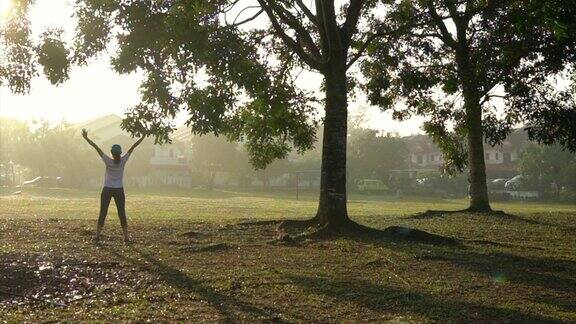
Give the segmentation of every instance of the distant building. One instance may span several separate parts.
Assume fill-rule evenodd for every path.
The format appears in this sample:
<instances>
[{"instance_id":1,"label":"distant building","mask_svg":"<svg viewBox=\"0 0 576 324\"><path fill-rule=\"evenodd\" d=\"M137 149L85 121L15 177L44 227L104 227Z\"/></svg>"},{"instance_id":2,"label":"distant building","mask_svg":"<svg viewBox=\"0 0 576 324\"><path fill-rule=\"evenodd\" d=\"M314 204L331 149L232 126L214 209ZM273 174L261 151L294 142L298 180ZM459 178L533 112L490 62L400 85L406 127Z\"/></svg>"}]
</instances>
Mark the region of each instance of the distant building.
<instances>
[{"instance_id":1,"label":"distant building","mask_svg":"<svg viewBox=\"0 0 576 324\"><path fill-rule=\"evenodd\" d=\"M186 154L186 145L190 143L191 135L189 129L184 128L176 131L172 137L173 141L171 144L159 145L153 145L151 156L147 157L148 171L146 175L130 175L130 168L127 169L127 175L125 181L127 184L141 187L152 186L169 186L185 188L190 188L192 184L191 172ZM112 144L119 144L123 146L125 150L134 143L136 139L131 138L129 134L120 128L122 118L116 115L108 115L74 125L78 129L86 128L91 138L106 151ZM95 179L94 182L98 184L100 180Z\"/></svg>"},{"instance_id":2,"label":"distant building","mask_svg":"<svg viewBox=\"0 0 576 324\"><path fill-rule=\"evenodd\" d=\"M484 152L487 176L489 178L500 178L511 177L517 174L517 165L520 155L528 144L528 139L526 133L522 130L514 130L501 145L493 146L486 144L484 146ZM443 156L439 149L427 135L416 135L405 137L409 153L408 164L408 170L397 170L399 171L412 172L416 173L428 171L438 171L444 162Z\"/></svg>"},{"instance_id":3,"label":"distant building","mask_svg":"<svg viewBox=\"0 0 576 324\"><path fill-rule=\"evenodd\" d=\"M184 145L186 144L173 139L173 143L171 144L161 146L157 145L154 146L154 153L150 160L150 171L149 182L141 185L144 186L148 185L171 186L186 188L190 188L192 185L192 180L190 167L184 152L185 150Z\"/></svg>"}]
</instances>

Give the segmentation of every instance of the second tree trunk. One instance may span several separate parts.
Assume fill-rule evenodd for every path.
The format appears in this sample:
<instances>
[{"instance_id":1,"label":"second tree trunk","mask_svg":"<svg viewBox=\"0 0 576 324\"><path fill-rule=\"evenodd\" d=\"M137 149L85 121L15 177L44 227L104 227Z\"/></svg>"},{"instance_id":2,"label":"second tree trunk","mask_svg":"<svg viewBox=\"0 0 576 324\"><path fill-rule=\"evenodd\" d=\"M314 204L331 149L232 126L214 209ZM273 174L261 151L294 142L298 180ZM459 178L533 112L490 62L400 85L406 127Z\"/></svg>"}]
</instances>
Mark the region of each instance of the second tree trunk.
<instances>
[{"instance_id":1,"label":"second tree trunk","mask_svg":"<svg viewBox=\"0 0 576 324\"><path fill-rule=\"evenodd\" d=\"M346 77L344 69L335 69L325 74L326 90L326 94L324 128L322 152L320 195L318 210L315 220L319 225L331 227L336 227L345 226L349 221L347 210L346 169L347 127L347 100Z\"/></svg>"}]
</instances>

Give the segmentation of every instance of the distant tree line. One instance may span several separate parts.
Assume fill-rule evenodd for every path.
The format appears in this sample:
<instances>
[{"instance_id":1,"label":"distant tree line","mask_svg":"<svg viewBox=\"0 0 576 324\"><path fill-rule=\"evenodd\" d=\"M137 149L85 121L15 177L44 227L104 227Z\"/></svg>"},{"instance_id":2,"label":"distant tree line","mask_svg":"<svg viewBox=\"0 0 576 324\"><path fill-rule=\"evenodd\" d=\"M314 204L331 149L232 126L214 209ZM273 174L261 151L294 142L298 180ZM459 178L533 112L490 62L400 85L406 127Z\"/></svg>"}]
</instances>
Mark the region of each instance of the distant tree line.
<instances>
[{"instance_id":1,"label":"distant tree line","mask_svg":"<svg viewBox=\"0 0 576 324\"><path fill-rule=\"evenodd\" d=\"M65 123L52 126L47 122L25 123L17 120L2 118L0 122L0 160L3 165L7 165L10 161L18 166L24 178L29 180L39 176L55 178L62 177L62 185L74 185L84 183L84 180L94 176L100 170L97 159L93 151L83 143L76 130Z\"/></svg>"},{"instance_id":2,"label":"distant tree line","mask_svg":"<svg viewBox=\"0 0 576 324\"><path fill-rule=\"evenodd\" d=\"M102 166L97 155L85 143L79 136L78 129L64 122L52 125L45 121L27 123L14 119L0 118L0 164L7 165L12 161L23 173L24 179L29 180L39 176L55 178L62 177L60 185L69 186L87 185L87 180L102 177ZM256 179L261 181L267 187L271 178L302 170L319 171L321 166L321 149L317 146L301 155L293 154L286 159L276 160L263 169L256 169L250 162L249 154L241 143L232 141L223 136L206 135L194 137L184 148L187 153L191 169L197 177L196 182L213 188L216 173L223 172L231 174L241 186L248 186ZM407 150L401 138L392 134L381 135L378 131L362 128L351 128L348 140L351 149L349 153L351 180L361 178L386 179L389 170L403 168L407 157ZM142 146L140 158L130 161L130 166L127 170L127 175L146 175L151 171L150 160L153 148L151 142L144 142ZM102 147L106 153L108 147Z\"/></svg>"},{"instance_id":3,"label":"distant tree line","mask_svg":"<svg viewBox=\"0 0 576 324\"><path fill-rule=\"evenodd\" d=\"M7 118L0 118L0 163L4 166L3 173L12 173L7 166L11 164L16 165L16 169L20 175L21 180L31 180L37 177L46 177L53 186L71 186L75 187L88 185L90 180L101 178L103 173L103 165L100 161L98 156L80 137L78 129L65 122L55 124L51 124L45 121L38 121L29 123ZM130 167L127 171L127 175L137 175L146 174L149 170L149 163L152 152L152 142L145 142L136 154L144 158L130 160ZM4 174L4 180L11 180L11 174ZM102 147L103 151L108 152L109 147Z\"/></svg>"},{"instance_id":4,"label":"distant tree line","mask_svg":"<svg viewBox=\"0 0 576 324\"><path fill-rule=\"evenodd\" d=\"M51 125L46 122L26 123L15 119L0 118L0 164L4 166L4 181L11 181L9 166L12 162L24 179L29 180L39 176L62 179L53 185L78 187L87 185L89 180L100 179L102 175L102 165L93 151L79 138L78 130L66 123ZM406 194L426 195L463 196L467 194L468 182L464 176L437 173L423 174L417 180L391 176L391 171L405 169L408 165L409 153L404 139L394 134L388 134L356 125L350 125L348 139L348 189L354 191L356 181L362 179L380 180L393 192L399 189ZM225 174L240 187L249 188L255 180L260 180L264 189L269 189L271 179L288 175L292 182L287 185L291 188L295 185L293 175L299 171L319 171L321 166L321 150L317 145L301 155L291 154L285 159L276 160L263 169L256 169L250 162L249 154L241 143L229 141L226 137L208 135L196 136L183 147L189 162L194 184L214 188L217 174ZM576 195L576 154L564 149L559 145L545 146L531 143L521 155L518 164L518 174L523 175L522 188L526 190L535 190L550 198L564 198ZM144 143L138 158L131 161L127 172L128 176L148 175L152 171L150 161L153 151L153 143L149 141Z\"/></svg>"},{"instance_id":5,"label":"distant tree line","mask_svg":"<svg viewBox=\"0 0 576 324\"><path fill-rule=\"evenodd\" d=\"M318 143L310 150L302 154L291 154L287 158L274 161L263 169L255 169L249 160L249 154L240 143L228 141L226 137L217 137L213 135L195 136L191 143L190 159L193 170L197 170L207 187L213 187L217 172L225 172L233 176L241 186L249 186L253 180L260 180L265 188L269 186L270 179L288 174L293 175L297 172L302 171L310 172L313 177L315 170L320 176L321 160L321 150ZM351 127L348 136L348 163L349 189L354 190L354 182L358 179L375 179L388 182L390 170L401 169L407 167L408 152L404 140L396 134L382 134L376 130L359 127Z\"/></svg>"}]
</instances>

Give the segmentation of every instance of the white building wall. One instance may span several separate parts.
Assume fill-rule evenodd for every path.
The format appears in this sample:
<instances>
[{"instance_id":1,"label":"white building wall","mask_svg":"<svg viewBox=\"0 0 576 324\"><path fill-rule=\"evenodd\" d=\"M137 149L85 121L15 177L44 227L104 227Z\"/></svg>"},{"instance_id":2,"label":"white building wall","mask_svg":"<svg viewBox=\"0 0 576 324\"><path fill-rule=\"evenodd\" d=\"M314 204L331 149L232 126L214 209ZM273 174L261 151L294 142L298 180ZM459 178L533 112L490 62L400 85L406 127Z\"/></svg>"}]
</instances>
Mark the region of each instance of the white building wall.
<instances>
[{"instance_id":1,"label":"white building wall","mask_svg":"<svg viewBox=\"0 0 576 324\"><path fill-rule=\"evenodd\" d=\"M181 150L177 147L173 145L167 145L163 146L154 146L154 154L151 159L150 162L151 165L179 165L186 164L186 159L184 159Z\"/></svg>"}]
</instances>

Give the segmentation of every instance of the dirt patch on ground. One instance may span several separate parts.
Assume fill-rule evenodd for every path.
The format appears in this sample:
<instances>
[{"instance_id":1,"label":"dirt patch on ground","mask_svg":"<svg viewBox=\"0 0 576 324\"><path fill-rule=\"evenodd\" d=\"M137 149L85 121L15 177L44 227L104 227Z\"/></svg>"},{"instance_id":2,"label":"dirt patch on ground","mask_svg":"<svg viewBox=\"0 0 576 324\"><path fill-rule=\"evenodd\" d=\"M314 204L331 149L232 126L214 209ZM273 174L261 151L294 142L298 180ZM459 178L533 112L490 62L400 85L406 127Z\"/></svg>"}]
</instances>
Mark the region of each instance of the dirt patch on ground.
<instances>
[{"instance_id":1,"label":"dirt patch on ground","mask_svg":"<svg viewBox=\"0 0 576 324\"><path fill-rule=\"evenodd\" d=\"M80 300L91 298L115 289L119 286L127 287L139 283L135 278L133 270L124 268L118 261L107 261L101 262L69 258L54 257L47 254L26 255L18 254L1 254L0 259L0 305L4 306L11 304L41 303L56 306L64 307Z\"/></svg>"}]
</instances>

